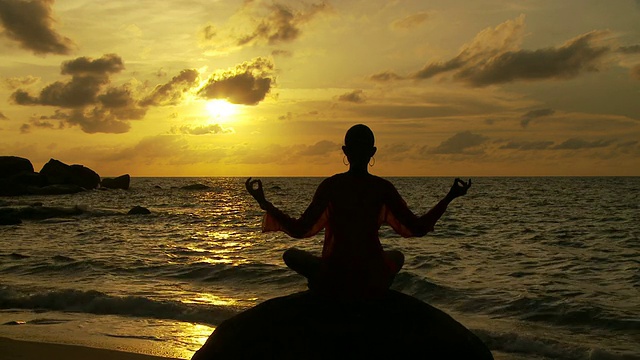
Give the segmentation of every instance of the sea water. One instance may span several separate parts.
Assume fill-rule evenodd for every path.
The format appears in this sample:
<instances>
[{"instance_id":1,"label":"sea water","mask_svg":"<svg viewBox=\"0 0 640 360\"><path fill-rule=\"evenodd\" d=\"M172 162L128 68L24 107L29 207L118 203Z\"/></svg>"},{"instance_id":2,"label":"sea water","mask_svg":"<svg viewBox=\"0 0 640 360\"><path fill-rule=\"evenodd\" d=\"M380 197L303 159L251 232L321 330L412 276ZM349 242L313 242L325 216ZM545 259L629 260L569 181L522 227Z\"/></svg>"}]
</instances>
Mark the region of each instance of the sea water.
<instances>
[{"instance_id":1,"label":"sea water","mask_svg":"<svg viewBox=\"0 0 640 360\"><path fill-rule=\"evenodd\" d=\"M17 208L33 206L79 208L80 215L25 221L20 225L0 227L0 323L0 336L115 348L189 359L221 321L267 299L305 290L307 282L284 265L281 254L292 246L320 253L324 233L307 239L292 239L282 233L260 233L262 211L244 188L244 178L133 178L130 190L95 190L71 195L0 198L0 206ZM475 178L467 196L454 200L432 233L422 238L401 238L386 225L379 230L383 247L402 251L407 259L392 287L438 307L472 330L486 343L498 359L640 359L640 177L588 177L482 178ZM299 216L309 203L322 178L262 178L267 198L291 216ZM444 196L452 182L452 178L390 178L415 214L423 214ZM149 208L151 215L127 215L128 210L137 205ZM203 190L186 190L181 187L198 183L210 187Z\"/></svg>"}]
</instances>

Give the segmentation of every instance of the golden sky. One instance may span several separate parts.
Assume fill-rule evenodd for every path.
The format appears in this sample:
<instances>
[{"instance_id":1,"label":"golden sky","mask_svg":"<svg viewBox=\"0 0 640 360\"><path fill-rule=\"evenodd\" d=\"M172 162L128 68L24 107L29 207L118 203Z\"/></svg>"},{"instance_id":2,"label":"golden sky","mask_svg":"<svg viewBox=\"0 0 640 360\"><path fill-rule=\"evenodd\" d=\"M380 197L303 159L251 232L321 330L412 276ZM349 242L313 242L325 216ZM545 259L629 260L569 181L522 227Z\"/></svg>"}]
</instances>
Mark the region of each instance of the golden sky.
<instances>
[{"instance_id":1,"label":"golden sky","mask_svg":"<svg viewBox=\"0 0 640 360\"><path fill-rule=\"evenodd\" d=\"M526 176L549 175L640 175L640 0L473 0L392 1L374 0L315 1L147 0L0 0L0 154L27 157L38 171L50 158L90 167L105 177L127 173L136 176L326 176L346 170L340 148L347 128L360 122L369 125L375 133L378 151L372 173L384 176Z\"/></svg>"}]
</instances>

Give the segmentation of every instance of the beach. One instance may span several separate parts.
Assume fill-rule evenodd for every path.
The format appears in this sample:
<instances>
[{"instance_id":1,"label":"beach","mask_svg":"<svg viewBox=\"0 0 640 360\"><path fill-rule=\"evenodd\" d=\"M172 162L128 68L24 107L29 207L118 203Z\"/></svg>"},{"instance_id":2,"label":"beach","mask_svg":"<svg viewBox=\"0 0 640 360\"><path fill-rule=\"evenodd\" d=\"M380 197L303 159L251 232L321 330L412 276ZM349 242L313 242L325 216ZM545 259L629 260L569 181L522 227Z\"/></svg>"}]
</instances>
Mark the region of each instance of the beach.
<instances>
[{"instance_id":1,"label":"beach","mask_svg":"<svg viewBox=\"0 0 640 360\"><path fill-rule=\"evenodd\" d=\"M114 359L125 360L165 360L170 358L146 355L143 354L112 350L74 345L59 344L25 341L0 337L0 351L3 359L10 360L26 360L46 358L52 360L80 360L84 359L103 360L110 360Z\"/></svg>"}]
</instances>

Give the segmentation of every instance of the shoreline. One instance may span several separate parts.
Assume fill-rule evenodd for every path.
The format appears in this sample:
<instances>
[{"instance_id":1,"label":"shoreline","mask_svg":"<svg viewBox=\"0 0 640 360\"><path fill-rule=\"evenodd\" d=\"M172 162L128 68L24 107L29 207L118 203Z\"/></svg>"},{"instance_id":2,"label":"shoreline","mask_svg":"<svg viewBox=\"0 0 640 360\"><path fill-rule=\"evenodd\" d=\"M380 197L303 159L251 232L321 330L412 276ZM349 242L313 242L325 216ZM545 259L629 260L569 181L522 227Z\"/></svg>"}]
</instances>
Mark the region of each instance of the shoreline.
<instances>
[{"instance_id":1,"label":"shoreline","mask_svg":"<svg viewBox=\"0 0 640 360\"><path fill-rule=\"evenodd\" d=\"M9 360L16 359L25 360L46 358L53 360L79 360L83 359L104 360L118 359L123 360L178 360L173 358L149 355L124 351L90 347L86 346L20 340L4 337L0 337L0 352L3 358Z\"/></svg>"}]
</instances>

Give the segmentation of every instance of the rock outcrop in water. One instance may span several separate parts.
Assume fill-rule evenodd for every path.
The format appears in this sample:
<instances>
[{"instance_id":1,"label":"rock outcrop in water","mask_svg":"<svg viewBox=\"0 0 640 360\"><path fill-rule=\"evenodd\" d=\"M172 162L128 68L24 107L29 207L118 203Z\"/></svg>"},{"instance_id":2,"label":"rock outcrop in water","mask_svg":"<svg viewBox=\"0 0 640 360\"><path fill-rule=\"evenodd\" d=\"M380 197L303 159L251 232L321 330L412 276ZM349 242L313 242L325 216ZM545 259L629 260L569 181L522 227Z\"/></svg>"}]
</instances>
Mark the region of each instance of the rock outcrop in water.
<instances>
[{"instance_id":1,"label":"rock outcrop in water","mask_svg":"<svg viewBox=\"0 0 640 360\"><path fill-rule=\"evenodd\" d=\"M413 297L391 290L383 298L363 301L343 301L322 297L307 291L266 301L225 321L218 326L201 349L194 354L191 360L228 359L383 359L419 358L424 359L466 359L489 360L493 359L491 352L479 338L447 314Z\"/></svg>"},{"instance_id":2,"label":"rock outcrop in water","mask_svg":"<svg viewBox=\"0 0 640 360\"><path fill-rule=\"evenodd\" d=\"M40 172L41 175L45 176L49 185L62 184L68 185L66 184L75 185L87 189L94 189L100 186L100 176L94 171L82 165L68 165L60 161L51 158L43 167Z\"/></svg>"},{"instance_id":3,"label":"rock outcrop in water","mask_svg":"<svg viewBox=\"0 0 640 360\"><path fill-rule=\"evenodd\" d=\"M102 187L112 189L129 189L130 176L126 174L112 179L102 179L94 170L78 164L68 165L56 159L50 159L39 172L35 172L32 163L27 159L14 156L0 156L0 196L41 195L50 195L71 194L86 190Z\"/></svg>"},{"instance_id":4,"label":"rock outcrop in water","mask_svg":"<svg viewBox=\"0 0 640 360\"><path fill-rule=\"evenodd\" d=\"M82 214L84 210L78 206L68 207L57 207L43 206L35 204L36 205L18 206L14 206L0 207L0 218L7 219L36 220L40 220L59 217L68 217Z\"/></svg>"},{"instance_id":5,"label":"rock outcrop in water","mask_svg":"<svg viewBox=\"0 0 640 360\"><path fill-rule=\"evenodd\" d=\"M130 174L126 174L113 178L106 178L102 179L100 184L101 188L116 189L128 190L130 185Z\"/></svg>"},{"instance_id":6,"label":"rock outcrop in water","mask_svg":"<svg viewBox=\"0 0 640 360\"><path fill-rule=\"evenodd\" d=\"M197 184L193 184L180 187L180 189L187 190L207 190L211 189L211 187L203 184L195 183Z\"/></svg>"},{"instance_id":7,"label":"rock outcrop in water","mask_svg":"<svg viewBox=\"0 0 640 360\"><path fill-rule=\"evenodd\" d=\"M127 214L130 215L146 215L151 214L151 211L148 209L144 207L140 206L134 206L133 208L129 210Z\"/></svg>"},{"instance_id":8,"label":"rock outcrop in water","mask_svg":"<svg viewBox=\"0 0 640 360\"><path fill-rule=\"evenodd\" d=\"M32 163L27 159L19 157L13 156L0 156L0 178L9 178L22 173L33 173L34 169Z\"/></svg>"}]
</instances>

